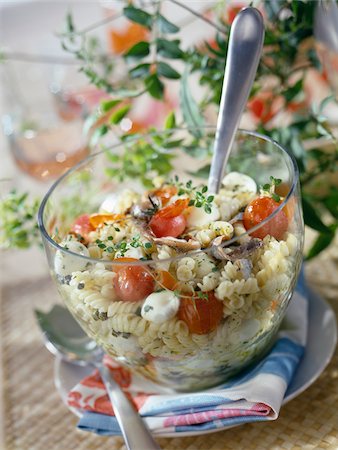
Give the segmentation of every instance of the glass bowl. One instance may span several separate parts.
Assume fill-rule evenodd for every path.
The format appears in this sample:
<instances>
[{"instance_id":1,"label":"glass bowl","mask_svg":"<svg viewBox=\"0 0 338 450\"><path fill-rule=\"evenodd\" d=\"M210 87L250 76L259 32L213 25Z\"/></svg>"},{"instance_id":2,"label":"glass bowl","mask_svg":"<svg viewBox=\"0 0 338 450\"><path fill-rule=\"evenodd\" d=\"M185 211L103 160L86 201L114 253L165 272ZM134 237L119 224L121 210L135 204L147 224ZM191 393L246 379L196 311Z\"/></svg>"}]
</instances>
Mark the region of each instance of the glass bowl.
<instances>
[{"instance_id":1,"label":"glass bowl","mask_svg":"<svg viewBox=\"0 0 338 450\"><path fill-rule=\"evenodd\" d=\"M115 216L115 222L109 222L109 216L94 230L80 229L82 244L77 240L75 222L81 227L81 216L116 210L116 201L128 208L133 203L133 196L145 190L137 180L115 181L109 175L109 166L113 153L125 151L125 146L138 144L136 139L117 144L108 150L92 155L62 176L51 188L43 200L39 213L39 224L52 275L66 306L88 335L96 341L112 358L147 378L180 391L192 391L208 388L224 382L263 356L272 345L295 286L301 264L304 232L299 190L298 171L295 161L280 145L264 136L249 131L238 131L226 171L239 172L250 177L260 186L270 182L270 177L281 179L275 193L281 196L279 206L260 223L247 230L243 226L243 210L254 193L226 191L215 197L214 201L221 217L211 215L209 225L195 227L189 237L204 242L200 251L185 245L178 250L163 238L154 243L137 221L132 226ZM177 174L185 187L187 179L198 185L203 180L190 174L207 163L208 159L198 160L176 149L171 178ZM205 144L209 149L215 130L205 129ZM214 247L216 236L223 245ZM72 225L73 234L66 236ZM284 228L280 232L281 217Z\"/></svg>"}]
</instances>

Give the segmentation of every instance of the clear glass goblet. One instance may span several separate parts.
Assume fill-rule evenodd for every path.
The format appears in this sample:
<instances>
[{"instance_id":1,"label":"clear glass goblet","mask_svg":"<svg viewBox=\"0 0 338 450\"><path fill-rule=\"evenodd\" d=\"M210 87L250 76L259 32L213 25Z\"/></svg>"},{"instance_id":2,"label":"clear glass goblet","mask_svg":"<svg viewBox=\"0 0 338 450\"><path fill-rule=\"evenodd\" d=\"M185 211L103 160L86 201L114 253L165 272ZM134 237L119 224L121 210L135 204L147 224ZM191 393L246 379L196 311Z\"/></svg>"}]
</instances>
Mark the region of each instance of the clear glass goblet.
<instances>
[{"instance_id":1,"label":"clear glass goblet","mask_svg":"<svg viewBox=\"0 0 338 450\"><path fill-rule=\"evenodd\" d=\"M99 225L89 241L66 241L67 233L81 215L94 215L103 209L108 211L117 200L132 204L132 190L139 193L145 189L136 179L121 182L112 179L107 168L112 154L127 150L128 145L138 145L138 141L129 140L115 145L111 150L92 155L68 172L53 185L42 202L39 214L39 223L51 272L66 306L88 335L96 341L113 359L149 379L179 391L190 391L204 389L224 382L244 368L260 359L272 345L294 289L301 265L304 233L300 198L298 172L294 159L280 145L266 137L249 131L238 131L226 172L239 172L250 177L258 186L269 183L270 177L281 180L276 187L275 195L281 198L276 209L261 222L248 229L243 228L243 210L249 200L241 196L230 212L226 208L235 203L228 191L226 198L217 197L220 207L222 223L228 223L233 230L222 251L225 258L220 258L212 245L201 245L202 249L194 250L187 244L174 253L171 246L153 240L146 234L135 235L120 217L109 223L109 233L105 238ZM184 184L190 178L195 185L204 181L192 174L208 161L196 159L175 148L172 175L178 175ZM123 230L125 244L116 254L116 248L110 247ZM212 138L215 129L203 129L201 134ZM217 236L217 229L211 221L208 230ZM204 229L192 228L192 237ZM170 302L171 314L164 315ZM156 319L152 315L153 308L158 309ZM284 228L280 231L281 217ZM129 285L123 284L127 276Z\"/></svg>"}]
</instances>

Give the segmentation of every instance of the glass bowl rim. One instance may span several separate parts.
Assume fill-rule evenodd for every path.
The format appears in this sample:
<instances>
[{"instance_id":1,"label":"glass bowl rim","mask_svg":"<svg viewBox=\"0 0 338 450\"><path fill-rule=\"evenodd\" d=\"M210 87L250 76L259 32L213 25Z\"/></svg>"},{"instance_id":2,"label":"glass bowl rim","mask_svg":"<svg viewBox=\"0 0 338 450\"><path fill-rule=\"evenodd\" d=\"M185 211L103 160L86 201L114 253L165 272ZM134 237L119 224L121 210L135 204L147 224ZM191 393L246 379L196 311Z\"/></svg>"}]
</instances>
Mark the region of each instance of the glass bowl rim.
<instances>
[{"instance_id":1,"label":"glass bowl rim","mask_svg":"<svg viewBox=\"0 0 338 450\"><path fill-rule=\"evenodd\" d=\"M115 265L126 265L126 261L119 261L118 258L114 260L98 258L100 259L90 257L73 252L57 243L49 234L46 229L44 223L43 216L46 205L50 197L61 182L78 169L100 155L108 151L123 145L121 141L102 150L95 152L79 162L68 170L54 182L45 195L40 205L38 213L38 228L43 238L57 250L67 254L71 256L75 256L88 262ZM252 232L257 230L267 223L281 211L286 205L294 193L298 184L299 176L299 170L294 156L291 154L275 140L263 134L250 130L238 129L236 135L241 134L260 139L264 141L269 142L279 149L284 156L290 161L293 172L293 178L291 187L287 195L276 209L267 217L261 222L240 235L234 237L227 241L225 246L228 246L238 241ZM142 260L128 261L128 265L138 265L147 266L161 263L172 262L188 256L193 256L210 253L211 247L204 249L200 249L186 252L174 257L158 260ZM159 133L157 132L148 132L141 136L137 134L134 139L135 141L141 137L146 137ZM198 129L215 130L216 126L205 126ZM174 128L173 131L180 131L189 130L193 127L182 128ZM132 137L129 142L133 141Z\"/></svg>"}]
</instances>

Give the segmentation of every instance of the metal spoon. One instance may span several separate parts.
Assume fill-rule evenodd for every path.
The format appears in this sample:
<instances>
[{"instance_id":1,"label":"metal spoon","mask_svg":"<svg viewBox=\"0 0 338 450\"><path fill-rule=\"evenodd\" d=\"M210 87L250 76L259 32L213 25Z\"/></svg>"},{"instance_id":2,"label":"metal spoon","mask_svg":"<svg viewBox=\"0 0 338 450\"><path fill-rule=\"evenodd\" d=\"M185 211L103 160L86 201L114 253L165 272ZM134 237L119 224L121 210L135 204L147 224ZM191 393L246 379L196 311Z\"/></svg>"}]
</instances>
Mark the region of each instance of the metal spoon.
<instances>
[{"instance_id":1,"label":"metal spoon","mask_svg":"<svg viewBox=\"0 0 338 450\"><path fill-rule=\"evenodd\" d=\"M151 435L149 430L144 422L128 400L120 387L112 377L108 368L102 364L103 351L93 340L88 337L68 311L68 310L60 305L55 305L47 314L39 310L35 310L35 314L44 337L45 344L48 350L55 355L58 354L64 359L82 365L93 364L99 371L108 393L109 397L114 408L115 416L118 422L128 450L160 450L160 448Z\"/></svg>"},{"instance_id":2,"label":"metal spoon","mask_svg":"<svg viewBox=\"0 0 338 450\"><path fill-rule=\"evenodd\" d=\"M217 193L220 187L222 176L229 156L233 141L255 77L263 45L264 37L264 26L263 19L259 11L251 6L240 11L237 15L231 27L225 71L222 92L220 107L217 124L214 148L208 184L208 189L210 193Z\"/></svg>"}]
</instances>

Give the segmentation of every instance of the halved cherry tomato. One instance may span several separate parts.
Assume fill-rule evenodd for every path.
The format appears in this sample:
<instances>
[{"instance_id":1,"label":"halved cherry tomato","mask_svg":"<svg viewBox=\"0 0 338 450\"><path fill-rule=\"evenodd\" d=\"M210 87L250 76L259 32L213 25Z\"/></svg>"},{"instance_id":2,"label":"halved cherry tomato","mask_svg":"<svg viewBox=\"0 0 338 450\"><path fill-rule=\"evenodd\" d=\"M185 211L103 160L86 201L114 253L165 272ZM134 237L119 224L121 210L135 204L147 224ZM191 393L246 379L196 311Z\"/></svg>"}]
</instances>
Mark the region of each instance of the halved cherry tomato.
<instances>
[{"instance_id":1,"label":"halved cherry tomato","mask_svg":"<svg viewBox=\"0 0 338 450\"><path fill-rule=\"evenodd\" d=\"M156 217L154 216L149 223L149 226L157 238L170 236L175 238L176 237L183 233L186 227L186 219L182 214L175 217L170 218Z\"/></svg>"},{"instance_id":2,"label":"halved cherry tomato","mask_svg":"<svg viewBox=\"0 0 338 450\"><path fill-rule=\"evenodd\" d=\"M113 270L117 273L113 280L113 285L116 293L120 300L131 302L136 302L146 297L154 291L155 285L155 281L148 269L140 265L124 265L115 265ZM137 259L124 257L126 258L119 258L118 261L132 262L137 261Z\"/></svg>"},{"instance_id":3,"label":"halved cherry tomato","mask_svg":"<svg viewBox=\"0 0 338 450\"><path fill-rule=\"evenodd\" d=\"M170 290L175 290L176 287L178 282L170 273L170 272L162 270L159 270L157 273L156 280L160 286Z\"/></svg>"},{"instance_id":4,"label":"halved cherry tomato","mask_svg":"<svg viewBox=\"0 0 338 450\"><path fill-rule=\"evenodd\" d=\"M218 325L222 319L223 315L223 304L215 296L213 291L206 293L208 298L200 298L196 295L193 297L180 299L180 306L178 312L178 318L186 323L191 333L200 334L205 334L210 332L217 328Z\"/></svg>"},{"instance_id":5,"label":"halved cherry tomato","mask_svg":"<svg viewBox=\"0 0 338 450\"><path fill-rule=\"evenodd\" d=\"M183 233L183 232L186 227L186 220L182 213L187 207L190 199L179 199L172 204L165 207L159 210L152 218L149 223L149 225L156 237L163 237L167 236L176 237Z\"/></svg>"},{"instance_id":6,"label":"halved cherry tomato","mask_svg":"<svg viewBox=\"0 0 338 450\"><path fill-rule=\"evenodd\" d=\"M72 232L80 235L86 240L88 240L88 236L91 231L94 231L94 227L91 225L89 215L85 214L80 216L79 216L75 221L71 228Z\"/></svg>"},{"instance_id":7,"label":"halved cherry tomato","mask_svg":"<svg viewBox=\"0 0 338 450\"><path fill-rule=\"evenodd\" d=\"M174 186L166 186L158 189L153 192L153 195L161 199L162 205L164 206L167 204L171 197L172 197L177 194L177 188Z\"/></svg>"},{"instance_id":8,"label":"halved cherry tomato","mask_svg":"<svg viewBox=\"0 0 338 450\"><path fill-rule=\"evenodd\" d=\"M279 207L279 203L269 197L263 196L255 199L248 204L244 212L243 221L245 229L249 230L260 223L269 216ZM281 239L288 228L288 217L284 210L281 210L277 215L272 218L264 225L255 231L250 233L251 236L262 239L268 235L275 237L277 239Z\"/></svg>"},{"instance_id":9,"label":"halved cherry tomato","mask_svg":"<svg viewBox=\"0 0 338 450\"><path fill-rule=\"evenodd\" d=\"M94 214L89 217L89 221L93 228L97 228L102 225L106 222L109 221L113 221L117 220L122 219L125 217L123 214Z\"/></svg>"}]
</instances>

